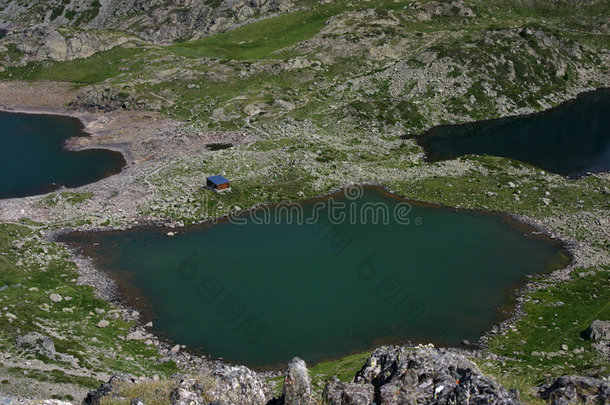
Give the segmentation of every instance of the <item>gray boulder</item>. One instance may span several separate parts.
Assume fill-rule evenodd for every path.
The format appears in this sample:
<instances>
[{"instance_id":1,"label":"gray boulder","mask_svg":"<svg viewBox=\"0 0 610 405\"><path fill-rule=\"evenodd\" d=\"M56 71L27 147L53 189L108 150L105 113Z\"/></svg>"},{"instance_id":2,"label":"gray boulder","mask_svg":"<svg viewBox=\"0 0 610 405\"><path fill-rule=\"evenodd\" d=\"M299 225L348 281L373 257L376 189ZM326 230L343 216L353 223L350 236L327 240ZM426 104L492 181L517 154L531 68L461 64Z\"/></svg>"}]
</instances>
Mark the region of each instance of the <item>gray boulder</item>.
<instances>
[{"instance_id":1,"label":"gray boulder","mask_svg":"<svg viewBox=\"0 0 610 405\"><path fill-rule=\"evenodd\" d=\"M222 403L246 405L256 405L267 402L272 399L272 394L264 378L260 376L255 372L243 366L221 366L210 375L213 381L210 389L205 392L205 396L215 402Z\"/></svg>"},{"instance_id":2,"label":"gray boulder","mask_svg":"<svg viewBox=\"0 0 610 405\"><path fill-rule=\"evenodd\" d=\"M582 403L587 404L605 404L610 403L610 382L600 379L590 377L574 376L563 376L555 380L551 385L541 387L541 397L553 405Z\"/></svg>"},{"instance_id":3,"label":"gray boulder","mask_svg":"<svg viewBox=\"0 0 610 405\"><path fill-rule=\"evenodd\" d=\"M373 385L369 384L345 383L339 380L335 377L332 377L326 385L323 393L324 401L330 405L367 405L374 402L374 389Z\"/></svg>"},{"instance_id":4,"label":"gray boulder","mask_svg":"<svg viewBox=\"0 0 610 405\"><path fill-rule=\"evenodd\" d=\"M610 341L610 321L595 320L583 333L583 337L588 340L601 341Z\"/></svg>"},{"instance_id":5,"label":"gray boulder","mask_svg":"<svg viewBox=\"0 0 610 405\"><path fill-rule=\"evenodd\" d=\"M355 383L373 384L375 391L375 403L382 404L407 403L412 404L444 404L457 403L514 405L521 403L515 393L510 392L490 378L483 375L476 365L461 355L447 350L424 347L413 348L397 347L380 347L374 351L363 368L356 374Z\"/></svg>"},{"instance_id":6,"label":"gray boulder","mask_svg":"<svg viewBox=\"0 0 610 405\"><path fill-rule=\"evenodd\" d=\"M202 397L203 391L203 387L197 383L194 379L189 379L185 380L183 379L175 389L171 392L170 396L171 404L174 405L182 405L199 404L205 402Z\"/></svg>"},{"instance_id":7,"label":"gray boulder","mask_svg":"<svg viewBox=\"0 0 610 405\"><path fill-rule=\"evenodd\" d=\"M136 380L134 378L128 375L124 374L118 374L111 377L108 382L102 384L96 389L89 392L82 402L83 405L100 405L102 399L112 396L115 389L119 383L129 383L133 384Z\"/></svg>"},{"instance_id":8,"label":"gray boulder","mask_svg":"<svg viewBox=\"0 0 610 405\"><path fill-rule=\"evenodd\" d=\"M19 347L26 350L34 352L48 358L53 359L56 353L54 343L52 339L39 333L35 332L31 332L21 336L17 337L15 344Z\"/></svg>"},{"instance_id":9,"label":"gray boulder","mask_svg":"<svg viewBox=\"0 0 610 405\"><path fill-rule=\"evenodd\" d=\"M608 321L595 320L585 331L583 331L581 335L584 339L592 341L592 345L595 350L603 357L610 359L610 322Z\"/></svg>"},{"instance_id":10,"label":"gray boulder","mask_svg":"<svg viewBox=\"0 0 610 405\"><path fill-rule=\"evenodd\" d=\"M284 381L282 396L284 404L289 405L309 405L314 403L312 400L312 391L311 382L306 364L304 361L297 357L295 357L288 365Z\"/></svg>"}]
</instances>

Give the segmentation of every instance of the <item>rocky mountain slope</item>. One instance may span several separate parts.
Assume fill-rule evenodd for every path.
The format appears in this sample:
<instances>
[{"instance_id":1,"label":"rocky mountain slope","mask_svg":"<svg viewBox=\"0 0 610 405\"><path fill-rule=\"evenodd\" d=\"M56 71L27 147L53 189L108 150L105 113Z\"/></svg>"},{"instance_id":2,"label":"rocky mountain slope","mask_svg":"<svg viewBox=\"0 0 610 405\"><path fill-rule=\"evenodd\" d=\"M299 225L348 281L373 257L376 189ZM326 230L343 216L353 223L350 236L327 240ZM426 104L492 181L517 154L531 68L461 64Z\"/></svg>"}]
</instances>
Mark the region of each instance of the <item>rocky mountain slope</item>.
<instances>
[{"instance_id":1,"label":"rocky mountain slope","mask_svg":"<svg viewBox=\"0 0 610 405\"><path fill-rule=\"evenodd\" d=\"M151 42L160 43L197 38L234 27L235 25L266 16L294 10L295 6L292 0L225 0L221 1L167 0L56 0L46 1L1 0L0 5L0 28L10 28L40 24L48 24L56 28L65 27L94 30L110 30L126 32Z\"/></svg>"}]
</instances>

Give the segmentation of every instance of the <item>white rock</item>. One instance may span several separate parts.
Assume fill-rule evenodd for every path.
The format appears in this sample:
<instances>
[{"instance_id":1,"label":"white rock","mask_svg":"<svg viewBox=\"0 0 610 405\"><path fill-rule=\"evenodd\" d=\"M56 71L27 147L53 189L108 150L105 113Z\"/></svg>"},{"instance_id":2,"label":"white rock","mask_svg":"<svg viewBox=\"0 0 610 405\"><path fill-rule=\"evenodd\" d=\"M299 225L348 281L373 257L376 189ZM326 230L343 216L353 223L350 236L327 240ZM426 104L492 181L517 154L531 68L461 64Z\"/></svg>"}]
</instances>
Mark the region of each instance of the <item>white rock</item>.
<instances>
[{"instance_id":1,"label":"white rock","mask_svg":"<svg viewBox=\"0 0 610 405\"><path fill-rule=\"evenodd\" d=\"M546 206L550 205L551 201L550 199L546 198L540 198L540 202L544 205Z\"/></svg>"},{"instance_id":2,"label":"white rock","mask_svg":"<svg viewBox=\"0 0 610 405\"><path fill-rule=\"evenodd\" d=\"M109 321L108 321L104 319L104 320L99 321L97 325L98 328L105 328L109 326Z\"/></svg>"},{"instance_id":3,"label":"white rock","mask_svg":"<svg viewBox=\"0 0 610 405\"><path fill-rule=\"evenodd\" d=\"M72 405L71 402L69 402L58 400L53 399L51 400L46 400L42 401L42 405Z\"/></svg>"},{"instance_id":4,"label":"white rock","mask_svg":"<svg viewBox=\"0 0 610 405\"><path fill-rule=\"evenodd\" d=\"M129 333L126 337L126 341L141 341L146 339L145 333L140 330L136 330L136 331Z\"/></svg>"},{"instance_id":5,"label":"white rock","mask_svg":"<svg viewBox=\"0 0 610 405\"><path fill-rule=\"evenodd\" d=\"M51 294L50 297L49 297L51 301L57 303L62 301L63 299L61 295L55 293Z\"/></svg>"}]
</instances>

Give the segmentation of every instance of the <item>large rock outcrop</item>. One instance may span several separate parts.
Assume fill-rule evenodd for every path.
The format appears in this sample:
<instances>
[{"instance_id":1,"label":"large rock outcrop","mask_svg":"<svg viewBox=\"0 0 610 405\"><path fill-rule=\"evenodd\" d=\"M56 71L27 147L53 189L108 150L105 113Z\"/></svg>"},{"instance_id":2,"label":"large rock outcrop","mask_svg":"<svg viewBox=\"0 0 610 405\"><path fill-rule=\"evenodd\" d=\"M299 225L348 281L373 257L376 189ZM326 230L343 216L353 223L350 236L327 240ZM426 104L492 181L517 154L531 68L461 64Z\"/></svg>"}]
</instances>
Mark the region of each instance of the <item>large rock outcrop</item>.
<instances>
[{"instance_id":1,"label":"large rock outcrop","mask_svg":"<svg viewBox=\"0 0 610 405\"><path fill-rule=\"evenodd\" d=\"M204 388L196 379L182 379L176 388L172 390L170 397L171 405L181 405L199 404L207 402L203 399Z\"/></svg>"},{"instance_id":2,"label":"large rock outcrop","mask_svg":"<svg viewBox=\"0 0 610 405\"><path fill-rule=\"evenodd\" d=\"M206 390L206 396L216 402L225 404L255 405L267 403L273 396L264 378L260 375L244 366L222 366L211 374L213 381L211 388Z\"/></svg>"},{"instance_id":3,"label":"large rock outcrop","mask_svg":"<svg viewBox=\"0 0 610 405\"><path fill-rule=\"evenodd\" d=\"M48 358L53 359L56 353L55 348L54 341L49 337L41 334L37 332L33 332L17 337L15 343L17 347L24 350L35 353Z\"/></svg>"},{"instance_id":4,"label":"large rock outcrop","mask_svg":"<svg viewBox=\"0 0 610 405\"><path fill-rule=\"evenodd\" d=\"M124 35L94 32L78 32L62 33L53 26L46 24L12 30L3 40L4 43L11 43L23 56L23 60L19 61L21 64L32 61L50 60L55 61L66 61L90 56L98 52L110 49L128 41L129 37Z\"/></svg>"},{"instance_id":5,"label":"large rock outcrop","mask_svg":"<svg viewBox=\"0 0 610 405\"><path fill-rule=\"evenodd\" d=\"M112 397L114 391L119 384L134 383L135 379L129 375L123 374L118 374L111 377L108 382L102 384L96 389L89 392L82 402L83 405L99 405L102 399Z\"/></svg>"},{"instance_id":6,"label":"large rock outcrop","mask_svg":"<svg viewBox=\"0 0 610 405\"><path fill-rule=\"evenodd\" d=\"M562 376L548 386L542 388L541 393L541 397L553 405L580 404L580 403L589 404L606 404L610 403L610 381L588 377L578 376Z\"/></svg>"},{"instance_id":7,"label":"large rock outcrop","mask_svg":"<svg viewBox=\"0 0 610 405\"><path fill-rule=\"evenodd\" d=\"M313 405L311 381L310 379L308 370L305 362L296 356L288 365L285 377L282 397L284 405Z\"/></svg>"},{"instance_id":8,"label":"large rock outcrop","mask_svg":"<svg viewBox=\"0 0 610 405\"><path fill-rule=\"evenodd\" d=\"M346 383L339 380L335 377L332 377L328 382L324 389L323 396L324 401L329 405L368 405L374 402L375 391L372 384L368 384Z\"/></svg>"},{"instance_id":9,"label":"large rock outcrop","mask_svg":"<svg viewBox=\"0 0 610 405\"><path fill-rule=\"evenodd\" d=\"M588 340L601 341L610 341L610 321L595 320L591 324L583 333L583 337Z\"/></svg>"},{"instance_id":10,"label":"large rock outcrop","mask_svg":"<svg viewBox=\"0 0 610 405\"><path fill-rule=\"evenodd\" d=\"M581 334L584 339L589 340L593 342L593 347L603 356L610 359L610 321L595 320L591 324L585 331Z\"/></svg>"},{"instance_id":11,"label":"large rock outcrop","mask_svg":"<svg viewBox=\"0 0 610 405\"><path fill-rule=\"evenodd\" d=\"M373 385L375 392L375 403L380 404L394 404L398 403L419 404L439 404L464 403L513 405L521 403L515 394L510 392L490 378L483 375L474 363L460 355L447 350L425 347L416 349L401 347L382 347L375 350L365 365L357 374L355 379L356 383Z\"/></svg>"}]
</instances>

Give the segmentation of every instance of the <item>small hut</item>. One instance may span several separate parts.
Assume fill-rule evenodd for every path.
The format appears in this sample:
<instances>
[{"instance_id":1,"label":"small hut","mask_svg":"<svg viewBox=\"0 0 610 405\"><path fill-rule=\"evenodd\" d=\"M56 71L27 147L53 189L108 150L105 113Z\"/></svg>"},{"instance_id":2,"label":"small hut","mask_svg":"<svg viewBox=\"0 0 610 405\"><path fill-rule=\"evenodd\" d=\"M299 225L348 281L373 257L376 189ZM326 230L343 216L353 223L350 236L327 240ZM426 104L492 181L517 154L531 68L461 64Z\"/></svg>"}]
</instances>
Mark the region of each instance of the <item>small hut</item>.
<instances>
[{"instance_id":1,"label":"small hut","mask_svg":"<svg viewBox=\"0 0 610 405\"><path fill-rule=\"evenodd\" d=\"M207 178L207 187L216 191L225 191L230 190L230 182L226 178L221 175L216 175Z\"/></svg>"}]
</instances>

